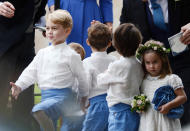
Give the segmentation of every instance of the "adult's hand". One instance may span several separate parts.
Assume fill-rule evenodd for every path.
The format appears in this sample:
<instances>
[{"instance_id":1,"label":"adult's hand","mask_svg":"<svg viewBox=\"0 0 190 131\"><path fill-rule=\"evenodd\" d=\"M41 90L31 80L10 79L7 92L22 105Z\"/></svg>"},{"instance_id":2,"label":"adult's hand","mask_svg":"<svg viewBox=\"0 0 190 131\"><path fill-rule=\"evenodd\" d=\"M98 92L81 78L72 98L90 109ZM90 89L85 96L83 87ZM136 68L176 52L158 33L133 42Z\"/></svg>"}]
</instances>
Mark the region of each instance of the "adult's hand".
<instances>
[{"instance_id":1,"label":"adult's hand","mask_svg":"<svg viewBox=\"0 0 190 131\"><path fill-rule=\"evenodd\" d=\"M113 26L112 22L106 22L105 24L108 26L112 33L112 31Z\"/></svg>"},{"instance_id":2,"label":"adult's hand","mask_svg":"<svg viewBox=\"0 0 190 131\"><path fill-rule=\"evenodd\" d=\"M183 32L183 34L180 39L182 43L186 44L190 44L190 23L188 24L187 24L181 28L181 32Z\"/></svg>"},{"instance_id":3,"label":"adult's hand","mask_svg":"<svg viewBox=\"0 0 190 131\"><path fill-rule=\"evenodd\" d=\"M97 24L102 22L96 20L92 20L91 23L91 25Z\"/></svg>"},{"instance_id":4,"label":"adult's hand","mask_svg":"<svg viewBox=\"0 0 190 131\"><path fill-rule=\"evenodd\" d=\"M112 22L107 22L105 23L111 31L112 33L112 29L113 25ZM102 23L100 21L92 20L91 22L91 26L92 25L99 23Z\"/></svg>"},{"instance_id":5,"label":"adult's hand","mask_svg":"<svg viewBox=\"0 0 190 131\"><path fill-rule=\"evenodd\" d=\"M15 8L10 2L2 2L4 3L0 3L0 15L4 16L8 18L12 18L14 16Z\"/></svg>"}]
</instances>

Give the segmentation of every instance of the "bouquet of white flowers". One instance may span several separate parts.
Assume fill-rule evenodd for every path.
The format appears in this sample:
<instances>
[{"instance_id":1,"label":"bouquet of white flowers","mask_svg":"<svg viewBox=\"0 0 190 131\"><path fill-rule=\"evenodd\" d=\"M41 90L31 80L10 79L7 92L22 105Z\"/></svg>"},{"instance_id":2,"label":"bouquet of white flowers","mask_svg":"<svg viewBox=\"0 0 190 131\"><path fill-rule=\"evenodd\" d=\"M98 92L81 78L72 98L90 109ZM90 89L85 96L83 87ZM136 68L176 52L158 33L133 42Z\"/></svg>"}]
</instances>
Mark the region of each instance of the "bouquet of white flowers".
<instances>
[{"instance_id":1,"label":"bouquet of white flowers","mask_svg":"<svg viewBox=\"0 0 190 131\"><path fill-rule=\"evenodd\" d=\"M132 112L135 111L139 113L145 112L150 104L150 102L148 98L146 98L148 97L143 94L141 94L133 97L135 98L132 100L131 106L132 106L131 110Z\"/></svg>"}]
</instances>

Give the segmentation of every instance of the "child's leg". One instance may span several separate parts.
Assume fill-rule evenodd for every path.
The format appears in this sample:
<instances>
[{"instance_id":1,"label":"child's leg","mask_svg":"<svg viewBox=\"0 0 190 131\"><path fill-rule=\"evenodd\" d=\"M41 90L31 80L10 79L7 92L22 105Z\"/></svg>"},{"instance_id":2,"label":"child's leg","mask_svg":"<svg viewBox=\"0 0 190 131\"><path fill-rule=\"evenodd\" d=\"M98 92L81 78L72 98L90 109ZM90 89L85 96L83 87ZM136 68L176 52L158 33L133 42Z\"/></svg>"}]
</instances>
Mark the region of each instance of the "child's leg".
<instances>
[{"instance_id":1,"label":"child's leg","mask_svg":"<svg viewBox=\"0 0 190 131\"><path fill-rule=\"evenodd\" d=\"M82 124L84 120L85 116L83 115L81 116L70 116L70 117L68 116L64 117L66 116L61 117L63 118L61 129L61 131L81 131L82 129Z\"/></svg>"},{"instance_id":2,"label":"child's leg","mask_svg":"<svg viewBox=\"0 0 190 131\"><path fill-rule=\"evenodd\" d=\"M44 111L40 110L41 111L34 112L33 115L34 117L42 128L43 128L44 131L55 131L54 125L52 120L46 115Z\"/></svg>"},{"instance_id":3,"label":"child's leg","mask_svg":"<svg viewBox=\"0 0 190 131\"><path fill-rule=\"evenodd\" d=\"M107 102L105 98L106 98L106 95L100 95L102 96L97 96L90 99L90 107L88 109L85 119L83 123L83 127L82 131L106 131L108 126L108 122L109 110L107 104Z\"/></svg>"},{"instance_id":4,"label":"child's leg","mask_svg":"<svg viewBox=\"0 0 190 131\"><path fill-rule=\"evenodd\" d=\"M54 125L54 130L52 131L56 130L56 123L59 118L60 117L65 113L67 114L71 109L72 111L70 104L73 97L71 88L65 88L61 89L56 89L42 90L42 101L33 107L32 112L35 113L34 117L38 119L36 120L40 123L38 124L44 124L39 126L46 128L46 126ZM42 119L39 117L37 116L44 116L44 118ZM48 120L49 119L46 124L46 122L44 119ZM54 124L50 124L50 119L51 119L51 123L53 123ZM48 131L52 128L48 127L49 128ZM44 130L46 131L45 128ZM68 106L65 106L66 105ZM44 113L41 113L42 112ZM48 125L49 124L51 125Z\"/></svg>"},{"instance_id":5,"label":"child's leg","mask_svg":"<svg viewBox=\"0 0 190 131\"><path fill-rule=\"evenodd\" d=\"M67 112L66 110L62 116L62 122L61 131L80 131L82 130L82 126L85 116L82 110L81 109L80 104L77 100L77 96L73 93L73 99L69 101L70 102L66 105L70 106L69 110L71 111Z\"/></svg>"},{"instance_id":6,"label":"child's leg","mask_svg":"<svg viewBox=\"0 0 190 131\"><path fill-rule=\"evenodd\" d=\"M139 126L140 118L139 114L135 112L131 112L131 107L129 105L120 103L120 104L115 105L111 107L110 106L109 120L108 118L109 123L108 130L111 131L138 131Z\"/></svg>"}]
</instances>

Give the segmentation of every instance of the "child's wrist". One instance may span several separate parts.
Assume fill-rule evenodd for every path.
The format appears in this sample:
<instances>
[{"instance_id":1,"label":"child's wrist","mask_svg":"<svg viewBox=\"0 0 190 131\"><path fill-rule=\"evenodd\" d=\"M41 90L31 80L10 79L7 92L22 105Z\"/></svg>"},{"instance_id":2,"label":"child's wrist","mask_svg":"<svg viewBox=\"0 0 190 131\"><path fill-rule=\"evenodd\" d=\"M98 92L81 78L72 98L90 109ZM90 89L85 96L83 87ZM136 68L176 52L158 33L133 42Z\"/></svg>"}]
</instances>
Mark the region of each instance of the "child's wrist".
<instances>
[{"instance_id":1,"label":"child's wrist","mask_svg":"<svg viewBox=\"0 0 190 131\"><path fill-rule=\"evenodd\" d=\"M165 107L168 111L172 108L170 104L171 103L167 103L166 102Z\"/></svg>"}]
</instances>

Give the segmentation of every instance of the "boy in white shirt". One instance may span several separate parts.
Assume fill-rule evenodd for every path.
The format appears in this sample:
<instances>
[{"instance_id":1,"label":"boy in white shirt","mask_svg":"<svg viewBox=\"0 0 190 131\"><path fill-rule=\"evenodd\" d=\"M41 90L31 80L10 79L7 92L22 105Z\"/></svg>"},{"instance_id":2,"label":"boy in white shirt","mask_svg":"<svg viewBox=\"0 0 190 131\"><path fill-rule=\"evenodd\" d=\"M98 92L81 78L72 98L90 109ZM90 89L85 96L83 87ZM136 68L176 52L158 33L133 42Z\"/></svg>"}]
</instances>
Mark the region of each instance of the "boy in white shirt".
<instances>
[{"instance_id":1,"label":"boy in white shirt","mask_svg":"<svg viewBox=\"0 0 190 131\"><path fill-rule=\"evenodd\" d=\"M108 130L111 131L138 131L139 123L140 119L139 114L135 112L131 112L131 100L132 102L134 96L140 94L139 88L143 79L143 71L140 63L137 61L135 56L136 50L141 42L142 41L142 37L140 31L132 24L122 24L115 30L113 38L114 47L116 48L117 52L121 55L120 59L110 64L107 71L98 75L97 79L97 83L99 87L99 88L103 89L107 88L108 90L106 99L108 103L110 113L109 114L109 123Z\"/></svg>"},{"instance_id":2,"label":"boy in white shirt","mask_svg":"<svg viewBox=\"0 0 190 131\"><path fill-rule=\"evenodd\" d=\"M82 98L83 102L88 94L87 87L86 76L80 56L65 43L66 39L70 33L72 28L72 17L67 11L63 10L57 10L48 15L47 19L46 28L46 37L51 41L52 45L40 50L28 67L24 70L19 78L16 83L10 82L12 89L12 96L17 98L21 92L28 87L36 82L38 83L38 87L42 90L42 98L41 102L33 107L32 111L33 115L40 125L45 131L52 131L56 130L56 122L59 117L63 115L68 113L72 113L73 99L74 99L72 91L72 87L76 78L77 78L79 85L79 94Z\"/></svg>"},{"instance_id":3,"label":"boy in white shirt","mask_svg":"<svg viewBox=\"0 0 190 131\"><path fill-rule=\"evenodd\" d=\"M105 71L110 63L116 60L115 56L111 56L106 53L107 48L111 45L111 32L109 28L104 24L100 23L93 23L88 29L88 35L87 44L91 47L93 54L92 52L91 56L83 60L83 63L87 73L87 79L89 83L89 95L88 97L90 105L89 105L85 120L84 119L83 127L82 131L103 131L107 130L108 124L108 120L109 112L106 100L107 93L107 89L98 88L97 83L97 75Z\"/></svg>"}]
</instances>

